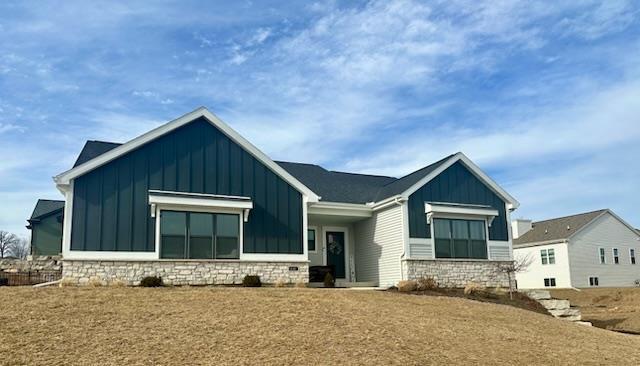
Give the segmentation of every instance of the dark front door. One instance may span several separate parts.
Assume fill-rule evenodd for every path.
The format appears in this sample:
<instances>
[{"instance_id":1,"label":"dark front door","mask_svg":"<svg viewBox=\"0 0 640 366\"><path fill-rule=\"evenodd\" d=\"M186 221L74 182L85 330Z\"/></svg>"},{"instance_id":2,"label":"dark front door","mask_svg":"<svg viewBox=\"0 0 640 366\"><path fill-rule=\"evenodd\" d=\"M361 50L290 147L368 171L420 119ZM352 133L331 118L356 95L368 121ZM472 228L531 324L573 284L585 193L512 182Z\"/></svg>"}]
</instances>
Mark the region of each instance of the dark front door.
<instances>
[{"instance_id":1,"label":"dark front door","mask_svg":"<svg viewBox=\"0 0 640 366\"><path fill-rule=\"evenodd\" d=\"M326 233L326 237L327 265L334 266L335 270L335 274L336 278L345 279L345 236L344 232L336 232L328 231Z\"/></svg>"}]
</instances>

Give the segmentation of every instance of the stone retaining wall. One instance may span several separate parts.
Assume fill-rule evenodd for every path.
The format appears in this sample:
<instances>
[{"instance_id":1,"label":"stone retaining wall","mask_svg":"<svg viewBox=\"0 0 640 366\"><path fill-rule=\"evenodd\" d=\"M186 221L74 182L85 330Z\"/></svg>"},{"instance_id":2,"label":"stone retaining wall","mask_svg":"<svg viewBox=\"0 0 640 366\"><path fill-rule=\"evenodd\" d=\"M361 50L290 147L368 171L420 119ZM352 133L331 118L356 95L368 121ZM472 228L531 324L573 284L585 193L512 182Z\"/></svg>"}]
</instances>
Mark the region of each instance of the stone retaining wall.
<instances>
[{"instance_id":1,"label":"stone retaining wall","mask_svg":"<svg viewBox=\"0 0 640 366\"><path fill-rule=\"evenodd\" d=\"M498 266L510 263L512 261L493 261L437 260L418 260L408 259L403 261L403 278L410 280L416 280L420 278L429 277L434 278L440 287L455 287L460 288L465 287L468 283L473 282L485 287L509 287L509 282L508 275L497 270Z\"/></svg>"},{"instance_id":2,"label":"stone retaining wall","mask_svg":"<svg viewBox=\"0 0 640 366\"><path fill-rule=\"evenodd\" d=\"M63 280L71 284L84 285L95 279L105 285L118 280L128 285L138 285L141 279L147 276L161 276L165 284L176 285L226 285L241 284L245 275L259 275L262 282L267 284L282 281L289 283L308 282L308 262L250 262L228 261L100 261L64 260L63 271Z\"/></svg>"},{"instance_id":3,"label":"stone retaining wall","mask_svg":"<svg viewBox=\"0 0 640 366\"><path fill-rule=\"evenodd\" d=\"M62 267L62 262L58 256L37 256L27 260L15 259L0 259L0 271L9 272L15 272L42 271L46 272L53 271L60 271Z\"/></svg>"}]
</instances>

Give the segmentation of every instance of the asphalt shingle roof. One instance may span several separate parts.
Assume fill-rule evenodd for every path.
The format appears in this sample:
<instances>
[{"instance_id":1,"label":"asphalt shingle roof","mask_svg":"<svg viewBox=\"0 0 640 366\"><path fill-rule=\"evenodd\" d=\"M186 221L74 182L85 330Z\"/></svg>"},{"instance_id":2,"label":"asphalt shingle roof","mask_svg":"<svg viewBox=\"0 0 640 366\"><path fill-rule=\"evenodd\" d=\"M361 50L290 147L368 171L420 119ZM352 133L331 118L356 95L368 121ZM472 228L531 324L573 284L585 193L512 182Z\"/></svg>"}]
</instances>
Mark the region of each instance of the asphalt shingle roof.
<instances>
[{"instance_id":1,"label":"asphalt shingle roof","mask_svg":"<svg viewBox=\"0 0 640 366\"><path fill-rule=\"evenodd\" d=\"M39 199L37 202L35 207L29 220L37 219L48 214L64 208L65 202L61 200L53 200Z\"/></svg>"},{"instance_id":2,"label":"asphalt shingle roof","mask_svg":"<svg viewBox=\"0 0 640 366\"><path fill-rule=\"evenodd\" d=\"M532 229L513 241L514 246L529 244L554 240L563 240L568 238L593 220L608 209L602 209L595 211L557 218L532 223Z\"/></svg>"},{"instance_id":3,"label":"asphalt shingle roof","mask_svg":"<svg viewBox=\"0 0 640 366\"><path fill-rule=\"evenodd\" d=\"M314 192L320 196L322 201L329 202L358 203L377 202L389 197L402 193L437 168L453 155L449 155L441 160L400 178L385 176L330 171L320 166L312 164L277 161L276 163ZM86 142L74 166L75 167L105 153L121 144L117 143L91 140Z\"/></svg>"},{"instance_id":4,"label":"asphalt shingle roof","mask_svg":"<svg viewBox=\"0 0 640 366\"><path fill-rule=\"evenodd\" d=\"M116 147L120 146L122 144L118 143L90 140L85 143L85 144L73 167L75 167L84 163L111 150Z\"/></svg>"}]
</instances>

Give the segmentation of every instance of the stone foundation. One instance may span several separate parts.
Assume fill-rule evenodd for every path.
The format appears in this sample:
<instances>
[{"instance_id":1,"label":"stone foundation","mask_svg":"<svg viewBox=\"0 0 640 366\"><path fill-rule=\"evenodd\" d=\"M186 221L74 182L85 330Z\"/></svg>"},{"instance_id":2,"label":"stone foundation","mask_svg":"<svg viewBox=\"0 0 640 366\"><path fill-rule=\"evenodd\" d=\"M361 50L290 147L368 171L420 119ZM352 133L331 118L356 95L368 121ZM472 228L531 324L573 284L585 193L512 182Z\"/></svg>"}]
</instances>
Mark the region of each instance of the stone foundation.
<instances>
[{"instance_id":1,"label":"stone foundation","mask_svg":"<svg viewBox=\"0 0 640 366\"><path fill-rule=\"evenodd\" d=\"M60 271L62 267L62 262L59 256L33 256L35 257L30 257L26 260L16 259L0 259L0 271L9 272L26 272L30 271L32 272L37 271L39 272Z\"/></svg>"},{"instance_id":2,"label":"stone foundation","mask_svg":"<svg viewBox=\"0 0 640 366\"><path fill-rule=\"evenodd\" d=\"M241 284L243 279L247 275L258 275L263 283L270 284L282 281L289 283L308 282L308 262L250 262L228 261L104 261L64 260L63 267L63 278L66 283L81 285L87 284L91 281L99 281L104 285L119 281L129 285L139 285L141 279L147 276L157 276L162 277L164 283L171 285L234 285Z\"/></svg>"},{"instance_id":3,"label":"stone foundation","mask_svg":"<svg viewBox=\"0 0 640 366\"><path fill-rule=\"evenodd\" d=\"M402 265L404 278L410 280L416 280L420 278L429 277L434 278L440 287L453 287L460 288L465 287L468 283L473 282L485 287L509 287L509 282L508 275L497 270L498 266L510 263L510 261L475 261L471 260L467 261L463 260L404 260Z\"/></svg>"}]
</instances>

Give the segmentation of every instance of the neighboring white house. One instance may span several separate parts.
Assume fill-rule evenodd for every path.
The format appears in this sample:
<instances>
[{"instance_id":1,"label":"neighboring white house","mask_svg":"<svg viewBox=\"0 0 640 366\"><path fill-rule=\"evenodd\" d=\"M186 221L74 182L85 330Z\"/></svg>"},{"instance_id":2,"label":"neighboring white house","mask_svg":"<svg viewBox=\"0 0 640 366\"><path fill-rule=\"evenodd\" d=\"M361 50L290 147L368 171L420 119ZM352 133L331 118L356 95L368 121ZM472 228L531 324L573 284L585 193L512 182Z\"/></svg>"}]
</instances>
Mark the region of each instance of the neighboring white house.
<instances>
[{"instance_id":1,"label":"neighboring white house","mask_svg":"<svg viewBox=\"0 0 640 366\"><path fill-rule=\"evenodd\" d=\"M511 223L514 238L513 251L515 260L529 259L531 263L526 270L516 275L518 287L522 289L550 287L564 288L609 287L623 287L636 286L640 278L640 233L610 210L606 209L542 221L533 223L529 220L516 220Z\"/></svg>"}]
</instances>

